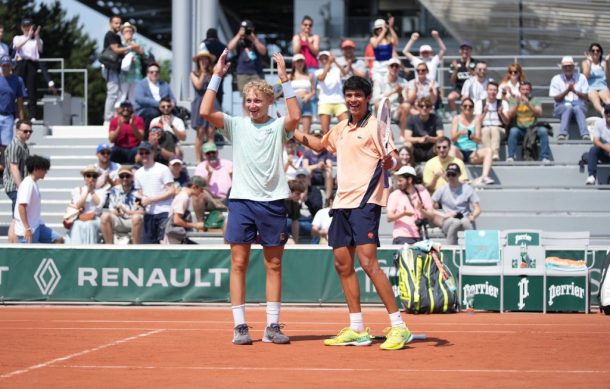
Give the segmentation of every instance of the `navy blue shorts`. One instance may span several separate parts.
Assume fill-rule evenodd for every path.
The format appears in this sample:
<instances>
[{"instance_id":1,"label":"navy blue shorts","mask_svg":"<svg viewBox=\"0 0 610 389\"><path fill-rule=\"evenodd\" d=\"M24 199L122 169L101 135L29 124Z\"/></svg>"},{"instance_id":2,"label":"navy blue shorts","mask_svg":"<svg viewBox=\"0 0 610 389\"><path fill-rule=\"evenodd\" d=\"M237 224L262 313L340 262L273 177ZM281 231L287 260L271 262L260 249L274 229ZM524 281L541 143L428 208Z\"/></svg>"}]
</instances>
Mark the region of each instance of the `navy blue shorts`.
<instances>
[{"instance_id":1,"label":"navy blue shorts","mask_svg":"<svg viewBox=\"0 0 610 389\"><path fill-rule=\"evenodd\" d=\"M463 161L469 164L471 155L476 151L474 150L462 150L460 149L461 154L462 152L463 157Z\"/></svg>"},{"instance_id":2,"label":"navy blue shorts","mask_svg":"<svg viewBox=\"0 0 610 389\"><path fill-rule=\"evenodd\" d=\"M381 208L378 204L367 203L362 208L348 209L335 209L331 210L332 220L328 233L328 245L334 248L354 246L373 243L379 247L380 243L378 234L381 212Z\"/></svg>"},{"instance_id":3,"label":"navy blue shorts","mask_svg":"<svg viewBox=\"0 0 610 389\"><path fill-rule=\"evenodd\" d=\"M226 229L225 238L228 243L238 244L259 243L265 247L283 246L287 240L287 234L285 233L286 219L286 209L284 200L264 201L256 201L240 199L229 199L228 204L229 214Z\"/></svg>"},{"instance_id":4,"label":"navy blue shorts","mask_svg":"<svg viewBox=\"0 0 610 389\"><path fill-rule=\"evenodd\" d=\"M164 238L165 232L165 228L168 221L168 212L164 212L159 214L144 214L143 223L143 229L142 244L159 244Z\"/></svg>"}]
</instances>

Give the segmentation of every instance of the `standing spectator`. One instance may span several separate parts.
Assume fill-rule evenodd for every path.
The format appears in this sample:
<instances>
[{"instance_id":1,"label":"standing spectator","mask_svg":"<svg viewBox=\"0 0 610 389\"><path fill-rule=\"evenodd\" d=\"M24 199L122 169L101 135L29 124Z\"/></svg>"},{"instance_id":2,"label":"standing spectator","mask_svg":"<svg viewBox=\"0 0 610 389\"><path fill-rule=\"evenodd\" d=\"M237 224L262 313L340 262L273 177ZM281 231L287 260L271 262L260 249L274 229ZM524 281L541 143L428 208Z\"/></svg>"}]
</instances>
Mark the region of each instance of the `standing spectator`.
<instances>
[{"instance_id":1,"label":"standing spectator","mask_svg":"<svg viewBox=\"0 0 610 389\"><path fill-rule=\"evenodd\" d=\"M337 58L336 62L341 70L342 76L342 81L345 82L350 77L354 75L365 78L367 77L367 67L364 61L355 57L355 43L351 40L344 40L341 45L343 56Z\"/></svg>"},{"instance_id":2,"label":"standing spectator","mask_svg":"<svg viewBox=\"0 0 610 389\"><path fill-rule=\"evenodd\" d=\"M292 66L289 78L297 98L301 112L301 118L302 128L304 132L309 133L311 127L312 119L314 111L313 102L316 96L315 85L313 74L310 74L306 65L305 64L305 57L301 54L295 54L292 59Z\"/></svg>"},{"instance_id":3,"label":"standing spectator","mask_svg":"<svg viewBox=\"0 0 610 389\"><path fill-rule=\"evenodd\" d=\"M399 76L401 65L399 58L392 58L387 61L388 71L384 76L377 78L373 84L373 92L372 101L376 110L383 97L388 98L392 112L392 119L399 122L400 129L402 138L410 110L410 106L407 102L405 97L408 83L405 79Z\"/></svg>"},{"instance_id":4,"label":"standing spectator","mask_svg":"<svg viewBox=\"0 0 610 389\"><path fill-rule=\"evenodd\" d=\"M119 183L118 176L118 170L120 169L121 165L115 162L112 162L110 158L112 153L111 148L108 144L99 144L96 150L96 155L99 161L94 165L98 171L99 174L97 178L96 189L100 189L102 192L103 200L102 207L107 207L107 197L111 188Z\"/></svg>"},{"instance_id":5,"label":"standing spectator","mask_svg":"<svg viewBox=\"0 0 610 389\"><path fill-rule=\"evenodd\" d=\"M430 80L427 76L429 72L426 63L422 62L416 65L416 77L408 82L406 91L407 101L411 109L411 114L415 115L419 113L416 102L423 97L428 97L430 100L433 106L436 106L438 99L439 90L435 80Z\"/></svg>"},{"instance_id":6,"label":"standing spectator","mask_svg":"<svg viewBox=\"0 0 610 389\"><path fill-rule=\"evenodd\" d=\"M313 20L310 16L306 15L302 19L300 31L292 37L292 44L293 54L303 54L306 67L313 71L319 67L317 57L320 50L319 43L321 38L316 34L312 34L313 24Z\"/></svg>"},{"instance_id":7,"label":"standing spectator","mask_svg":"<svg viewBox=\"0 0 610 389\"><path fill-rule=\"evenodd\" d=\"M424 185L430 193L433 193L441 187L447 184L447 179L446 175L447 167L452 163L458 166L461 173L459 179L460 181L464 182L468 180L464 163L456 157L448 155L452 141L448 138L443 136L437 140L435 145L437 156L427 161L424 167L423 178Z\"/></svg>"},{"instance_id":8,"label":"standing spectator","mask_svg":"<svg viewBox=\"0 0 610 389\"><path fill-rule=\"evenodd\" d=\"M587 79L589 86L589 90L588 97L597 112L604 116L604 106L610 103L610 91L608 87L608 80L610 77L610 54L605 57L603 55L603 49L599 43L592 43L589 48L588 52L585 52L585 58L582 62L582 73Z\"/></svg>"},{"instance_id":9,"label":"standing spectator","mask_svg":"<svg viewBox=\"0 0 610 389\"><path fill-rule=\"evenodd\" d=\"M168 138L167 141L173 143L174 147L173 153L183 158L183 153L178 142L186 140L186 133L184 121L180 118L172 114L173 104L172 100L168 97L161 98L159 105L159 111L161 112L161 116L154 118L151 122L149 128L158 127L163 129L165 138Z\"/></svg>"},{"instance_id":10,"label":"standing spectator","mask_svg":"<svg viewBox=\"0 0 610 389\"><path fill-rule=\"evenodd\" d=\"M119 169L119 175L120 184L111 189L109 199L109 210L101 215L100 228L105 244L114 244L114 233L125 234L131 233L131 242L134 244L139 244L141 239L142 229L142 220L144 212L142 208L136 202L136 190L134 186L133 172L130 167L124 166Z\"/></svg>"},{"instance_id":11,"label":"standing spectator","mask_svg":"<svg viewBox=\"0 0 610 389\"><path fill-rule=\"evenodd\" d=\"M156 117L161 115L159 108L159 104L163 98L169 98L173 108L176 104L176 100L169 84L159 79L160 71L160 65L155 62L153 62L148 65L146 77L137 83L135 91L135 102L134 106L136 114L144 119L145 123L145 129L149 129L151 120Z\"/></svg>"},{"instance_id":12,"label":"standing spectator","mask_svg":"<svg viewBox=\"0 0 610 389\"><path fill-rule=\"evenodd\" d=\"M492 160L499 160L499 152L501 139L504 137L506 131L504 127L509 121L508 117L509 107L507 100L498 98L498 84L492 81L487 84L487 98L479 101L475 103L474 113L480 122L481 130L481 142L483 146L492 150Z\"/></svg>"},{"instance_id":13,"label":"standing spectator","mask_svg":"<svg viewBox=\"0 0 610 389\"><path fill-rule=\"evenodd\" d=\"M10 53L9 48L6 44L1 41L3 41L4 33L4 26L2 25L0 25L0 57L4 56L5 55L9 55Z\"/></svg>"},{"instance_id":14,"label":"standing spectator","mask_svg":"<svg viewBox=\"0 0 610 389\"><path fill-rule=\"evenodd\" d=\"M163 239L166 225L171 204L175 191L173 183L173 177L168 167L153 160L152 154L152 146L147 142L142 142L138 148L138 153L141 158L143 166L136 171L135 176L135 187L138 193L139 202L145 210L142 243L147 244L159 244Z\"/></svg>"},{"instance_id":15,"label":"standing spectator","mask_svg":"<svg viewBox=\"0 0 610 389\"><path fill-rule=\"evenodd\" d=\"M262 65L262 56L267 55L267 50L265 46L254 33L255 29L254 24L249 20L245 20L241 22L240 27L236 35L229 42L227 46L228 50L236 50L236 65L235 74L237 86L239 92L242 97L245 95L243 89L248 82L254 80L264 79L264 75Z\"/></svg>"},{"instance_id":16,"label":"standing spectator","mask_svg":"<svg viewBox=\"0 0 610 389\"><path fill-rule=\"evenodd\" d=\"M513 163L516 158L517 148L518 144L524 136L528 128L536 125L537 120L542 114L542 108L538 99L530 96L531 92L531 82L525 81L520 84L520 95L510 100L509 104L510 108L508 117L512 124L508 138L508 153L507 162ZM546 164L550 163L550 149L548 137L548 130L544 127L540 126L536 128L538 138L540 142L540 158L542 162Z\"/></svg>"},{"instance_id":17,"label":"standing spectator","mask_svg":"<svg viewBox=\"0 0 610 389\"><path fill-rule=\"evenodd\" d=\"M145 52L143 48L134 36L137 31L136 27L128 22L126 22L121 26L122 42L122 46L127 49L127 53L123 59L120 74L120 101L130 101L133 105L135 102L135 88L137 84L142 78L143 66L143 56Z\"/></svg>"},{"instance_id":18,"label":"standing spectator","mask_svg":"<svg viewBox=\"0 0 610 389\"><path fill-rule=\"evenodd\" d=\"M319 53L319 58L322 68L315 71L315 75L318 81L318 87L320 91L319 96L319 107L318 111L320 120L320 125L325 135L329 130L331 117L334 116L340 121L347 119L348 115L347 112L348 110L344 100L342 92L341 73L340 69L335 63L335 57L328 51L323 51Z\"/></svg>"},{"instance_id":19,"label":"standing spectator","mask_svg":"<svg viewBox=\"0 0 610 389\"><path fill-rule=\"evenodd\" d=\"M409 149L413 150L413 158L416 163L424 162L434 157L435 153L434 144L444 136L444 130L442 120L433 113L433 105L431 100L427 97L422 97L417 103L419 111L419 115L413 115L409 117L404 133L404 138L405 144Z\"/></svg>"},{"instance_id":20,"label":"standing spectator","mask_svg":"<svg viewBox=\"0 0 610 389\"><path fill-rule=\"evenodd\" d=\"M462 100L462 110L461 114L455 117L452 122L451 134L451 138L456 147L455 153L457 157L468 163L483 165L481 176L474 181L478 185L487 185L495 182L489 175L492 163L492 153L490 148L479 148L478 144L481 143L481 131L480 122L474 114L474 103L469 97Z\"/></svg>"},{"instance_id":21,"label":"standing spectator","mask_svg":"<svg viewBox=\"0 0 610 389\"><path fill-rule=\"evenodd\" d=\"M438 210L442 208L442 211L436 211L434 219L436 225L440 226L446 237L448 245L456 245L458 242L458 231L470 230L474 228L474 222L481 212L479 197L470 185L460 182L459 177L461 173L461 168L456 164L452 163L447 166L446 176L448 181L448 185L444 185L433 193L432 198L434 208Z\"/></svg>"},{"instance_id":22,"label":"standing spectator","mask_svg":"<svg viewBox=\"0 0 610 389\"><path fill-rule=\"evenodd\" d=\"M205 120L198 114L204 94L213 73L212 70L215 60L215 56L206 50L202 50L193 57L193 61L196 65L196 69L190 73L191 82L195 91L195 98L192 103L191 108L191 127L196 130L195 149L195 158L197 162L203 161L203 157L201 153L201 148L204 142L214 143L214 138L215 128L209 122ZM220 103L217 102L216 109L221 110Z\"/></svg>"},{"instance_id":23,"label":"standing spectator","mask_svg":"<svg viewBox=\"0 0 610 389\"><path fill-rule=\"evenodd\" d=\"M405 46L402 53L407 57L411 64L415 67L421 63L425 63L428 69L427 78L432 81L436 81L437 77L438 68L440 65L446 51L446 47L437 30L432 30L431 35L435 40L439 47L439 52L435 56L431 45L424 45L420 46L419 51L420 56L418 57L413 56L410 51L413 45L420 37L419 33L415 32L412 34L410 39Z\"/></svg>"},{"instance_id":24,"label":"standing spectator","mask_svg":"<svg viewBox=\"0 0 610 389\"><path fill-rule=\"evenodd\" d=\"M378 19L374 22L372 35L369 41L369 45L372 47L375 59L373 63L371 79L375 82L378 79L383 79L388 70L388 62L392 57L397 57L396 50L396 46L398 45L399 39L394 29L394 24L395 20L393 16L389 16L387 24L384 19Z\"/></svg>"},{"instance_id":25,"label":"standing spectator","mask_svg":"<svg viewBox=\"0 0 610 389\"><path fill-rule=\"evenodd\" d=\"M209 28L206 32L206 38L200 44L199 51L209 51L214 57L212 65L214 65L215 61L222 53L226 47L224 43L220 41L218 37L218 33L216 28ZM217 100L220 107L222 107L223 101L223 84L221 83L219 90L217 94ZM199 109L191 111L192 115L196 115L195 114Z\"/></svg>"},{"instance_id":26,"label":"standing spectator","mask_svg":"<svg viewBox=\"0 0 610 389\"><path fill-rule=\"evenodd\" d=\"M518 97L519 93L519 85L527 79L522 69L521 65L517 63L514 63L509 65L506 73L499 84L497 98L508 101L512 98Z\"/></svg>"},{"instance_id":27,"label":"standing spectator","mask_svg":"<svg viewBox=\"0 0 610 389\"><path fill-rule=\"evenodd\" d=\"M387 209L387 221L394 224L392 235L393 239L392 244L412 244L423 239L420 229L426 221L426 215L423 210L432 210L433 207L429 192L423 186L414 184L417 177L414 167L408 166L402 166L394 175L397 179L397 183L398 189L389 194Z\"/></svg>"},{"instance_id":28,"label":"standing spectator","mask_svg":"<svg viewBox=\"0 0 610 389\"><path fill-rule=\"evenodd\" d=\"M315 215L312 221L311 225L312 243L317 244L324 245L328 245L328 234L330 226L332 222L332 217L330 213L335 195L332 193L329 198L328 205L324 208L320 209ZM317 242L313 239L317 238Z\"/></svg>"},{"instance_id":29,"label":"standing spectator","mask_svg":"<svg viewBox=\"0 0 610 389\"><path fill-rule=\"evenodd\" d=\"M23 80L12 72L12 61L8 55L3 55L0 59L1 72L0 77L0 171L5 171L4 152L5 148L13 141L13 129L16 113L20 119L23 120L25 116L23 101L24 96L28 95L24 85Z\"/></svg>"},{"instance_id":30,"label":"standing spectator","mask_svg":"<svg viewBox=\"0 0 610 389\"><path fill-rule=\"evenodd\" d=\"M17 131L13 140L6 150L6 161L7 167L3 173L4 189L7 195L12 200L11 214L14 214L18 188L27 174L25 162L29 156L29 149L26 143L33 133L31 122L24 120L18 120L16 127Z\"/></svg>"},{"instance_id":31,"label":"standing spectator","mask_svg":"<svg viewBox=\"0 0 610 389\"><path fill-rule=\"evenodd\" d=\"M186 242L190 242L186 236L176 236L173 232L173 227L182 227L185 231L190 230L204 230L204 222L194 222L194 219L190 217L191 202L197 198L203 197L206 185L206 181L201 176L193 176L190 180L178 193L172 201L168 216L168 224L170 228L166 230L162 244L181 244Z\"/></svg>"},{"instance_id":32,"label":"standing spectator","mask_svg":"<svg viewBox=\"0 0 610 389\"><path fill-rule=\"evenodd\" d=\"M554 98L555 103L554 116L561 118L557 140L562 141L566 140L568 135L568 129L571 117L574 116L577 122L580 134L583 140L590 140L590 136L587 129L586 120L587 102L589 90L589 86L585 75L575 72L575 64L573 58L569 56L562 57L561 65L562 73L554 76L550 83L549 96Z\"/></svg>"},{"instance_id":33,"label":"standing spectator","mask_svg":"<svg viewBox=\"0 0 610 389\"><path fill-rule=\"evenodd\" d=\"M37 181L44 178L50 167L50 160L40 156L34 155L26 158L26 166L28 174L20 184L17 195L17 206L14 211L15 227L15 233L19 243L63 243L64 241L60 235L46 226L41 219L41 196Z\"/></svg>"},{"instance_id":34,"label":"standing spectator","mask_svg":"<svg viewBox=\"0 0 610 389\"><path fill-rule=\"evenodd\" d=\"M109 125L109 140L113 145L110 160L117 163L121 163L134 164L137 152L137 147L144 138L145 131L143 118L134 114L132 104L128 101L123 101L120 105L117 111L118 115L112 118Z\"/></svg>"},{"instance_id":35,"label":"standing spectator","mask_svg":"<svg viewBox=\"0 0 610 389\"><path fill-rule=\"evenodd\" d=\"M102 75L106 82L107 92L104 113L104 121L108 122L113 117L117 101L119 100L120 94L120 62L116 67L110 68L104 65L102 67ZM106 50L109 46L113 52L118 55L121 56L125 55L129 49L121 46L121 38L119 34L121 26L121 17L116 15L112 15L109 20L109 30L104 37L103 50Z\"/></svg>"},{"instance_id":36,"label":"standing spectator","mask_svg":"<svg viewBox=\"0 0 610 389\"><path fill-rule=\"evenodd\" d=\"M598 160L605 163L610 163L610 104L605 106L604 113L605 116L603 120L598 120L593 130L593 145L590 149L588 156L588 177L586 181L586 185L594 185L596 181Z\"/></svg>"},{"instance_id":37,"label":"standing spectator","mask_svg":"<svg viewBox=\"0 0 610 389\"><path fill-rule=\"evenodd\" d=\"M461 99L461 93L463 86L467 79L469 79L473 73L478 60L472 57L472 52L473 48L471 42L465 41L460 45L459 50L460 59L452 61L450 68L450 81L454 87L447 97L448 105L446 115L446 120L451 120L457 113L456 101Z\"/></svg>"},{"instance_id":38,"label":"standing spectator","mask_svg":"<svg viewBox=\"0 0 610 389\"><path fill-rule=\"evenodd\" d=\"M21 26L22 35L16 35L13 39L13 45L14 57L16 61L15 73L23 79L28 92L28 116L31 121L35 121L37 98L36 77L39 66L40 55L43 53L43 42L40 36L41 26L33 25L31 19L22 19ZM47 82L49 87L54 87L53 81L49 79Z\"/></svg>"},{"instance_id":39,"label":"standing spectator","mask_svg":"<svg viewBox=\"0 0 610 389\"><path fill-rule=\"evenodd\" d=\"M486 91L487 85L491 80L487 75L487 63L484 61L478 61L475 66L474 75L469 78L464 84L461 93L462 102L465 98L469 98L476 102L481 100L486 97Z\"/></svg>"},{"instance_id":40,"label":"standing spectator","mask_svg":"<svg viewBox=\"0 0 610 389\"><path fill-rule=\"evenodd\" d=\"M219 157L217 148L215 144L205 144L203 147L203 152L205 155L205 160L197 165L195 171L195 175L205 178L208 185L208 190L214 198L218 199L225 203L226 203L228 196L232 186L233 164L230 160L222 159Z\"/></svg>"},{"instance_id":41,"label":"standing spectator","mask_svg":"<svg viewBox=\"0 0 610 389\"><path fill-rule=\"evenodd\" d=\"M72 190L70 206L80 211L79 217L74 222L69 232L69 243L74 244L96 244L99 242L100 226L100 217L106 198L107 192L102 189L96 189L96 182L100 173L95 165L90 165L80 171L84 181L84 185L76 187Z\"/></svg>"}]
</instances>

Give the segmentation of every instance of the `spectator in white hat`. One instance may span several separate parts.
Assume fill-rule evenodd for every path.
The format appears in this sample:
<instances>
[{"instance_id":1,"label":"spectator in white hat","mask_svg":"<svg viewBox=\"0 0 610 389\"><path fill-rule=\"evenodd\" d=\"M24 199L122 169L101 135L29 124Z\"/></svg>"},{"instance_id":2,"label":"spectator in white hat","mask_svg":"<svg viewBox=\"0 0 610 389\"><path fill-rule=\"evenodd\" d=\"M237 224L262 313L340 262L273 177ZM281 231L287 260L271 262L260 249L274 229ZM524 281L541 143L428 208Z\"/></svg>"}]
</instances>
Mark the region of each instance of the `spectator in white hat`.
<instances>
[{"instance_id":1,"label":"spectator in white hat","mask_svg":"<svg viewBox=\"0 0 610 389\"><path fill-rule=\"evenodd\" d=\"M446 47L437 30L432 30L431 35L435 40L439 47L439 52L435 56L431 46L426 44L419 47L419 57L412 55L410 51L412 47L419 38L420 37L419 33L415 32L412 34L410 39L405 46L402 53L407 57L414 67L423 62L428 66L428 71L427 78L432 81L436 81L437 74L437 70L442 61L444 55L446 51Z\"/></svg>"},{"instance_id":2,"label":"spectator in white hat","mask_svg":"<svg viewBox=\"0 0 610 389\"><path fill-rule=\"evenodd\" d=\"M394 28L394 17L390 16L387 23L384 19L379 19L375 20L371 37L369 43L373 50L375 58L372 69L372 79L382 78L387 72L387 61L394 57L397 57L396 48L398 44L399 40Z\"/></svg>"},{"instance_id":3,"label":"spectator in white hat","mask_svg":"<svg viewBox=\"0 0 610 389\"><path fill-rule=\"evenodd\" d=\"M409 113L411 107L408 103L406 97L407 85L407 81L399 75L402 64L398 58L392 58L387 61L388 71L383 77L377 79L374 83L373 88L372 103L377 107L381 100L385 97L389 100L392 112L392 120L399 122L401 139L404 139L404 130L406 126Z\"/></svg>"}]
</instances>

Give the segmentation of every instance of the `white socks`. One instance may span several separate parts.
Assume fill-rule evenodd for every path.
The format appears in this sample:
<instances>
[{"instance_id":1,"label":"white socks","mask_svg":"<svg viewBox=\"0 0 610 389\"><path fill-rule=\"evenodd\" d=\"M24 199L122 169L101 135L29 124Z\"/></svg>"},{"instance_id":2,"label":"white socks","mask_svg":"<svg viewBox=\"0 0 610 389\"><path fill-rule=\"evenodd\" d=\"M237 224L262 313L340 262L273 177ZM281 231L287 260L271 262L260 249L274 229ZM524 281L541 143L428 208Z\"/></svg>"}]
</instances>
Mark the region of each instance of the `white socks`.
<instances>
[{"instance_id":1,"label":"white socks","mask_svg":"<svg viewBox=\"0 0 610 389\"><path fill-rule=\"evenodd\" d=\"M390 321L392 327L397 327L406 328L406 326L402 319L400 312L401 311L399 311L389 314Z\"/></svg>"},{"instance_id":2,"label":"white socks","mask_svg":"<svg viewBox=\"0 0 610 389\"><path fill-rule=\"evenodd\" d=\"M244 304L236 306L232 306L232 311L234 322L235 327L239 325L244 324L246 323L245 316L245 304Z\"/></svg>"},{"instance_id":3,"label":"white socks","mask_svg":"<svg viewBox=\"0 0 610 389\"><path fill-rule=\"evenodd\" d=\"M272 324L279 324L279 319L281 302L267 302L266 309L267 322L267 326L270 326Z\"/></svg>"},{"instance_id":4,"label":"white socks","mask_svg":"<svg viewBox=\"0 0 610 389\"><path fill-rule=\"evenodd\" d=\"M351 313L349 314L350 320L350 328L356 332L360 333L364 331L363 314L360 312L357 313Z\"/></svg>"}]
</instances>

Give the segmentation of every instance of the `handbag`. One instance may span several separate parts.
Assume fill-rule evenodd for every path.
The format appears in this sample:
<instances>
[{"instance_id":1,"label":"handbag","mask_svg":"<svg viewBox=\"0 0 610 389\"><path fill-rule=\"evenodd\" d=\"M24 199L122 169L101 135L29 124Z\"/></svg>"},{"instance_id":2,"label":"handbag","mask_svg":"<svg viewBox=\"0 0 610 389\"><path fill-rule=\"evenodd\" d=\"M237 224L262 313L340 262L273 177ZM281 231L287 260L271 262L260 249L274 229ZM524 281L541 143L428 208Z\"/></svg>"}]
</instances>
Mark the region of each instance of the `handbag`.
<instances>
[{"instance_id":1,"label":"handbag","mask_svg":"<svg viewBox=\"0 0 610 389\"><path fill-rule=\"evenodd\" d=\"M121 59L119 55L114 52L110 46L107 46L102 52L98 58L98 61L108 69L118 71L121 67Z\"/></svg>"},{"instance_id":2,"label":"handbag","mask_svg":"<svg viewBox=\"0 0 610 389\"><path fill-rule=\"evenodd\" d=\"M81 212L80 210L71 205L68 205L64 213L63 218L63 224L66 229L71 229L75 221L78 219Z\"/></svg>"}]
</instances>

